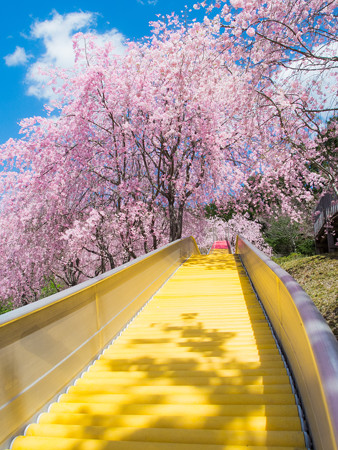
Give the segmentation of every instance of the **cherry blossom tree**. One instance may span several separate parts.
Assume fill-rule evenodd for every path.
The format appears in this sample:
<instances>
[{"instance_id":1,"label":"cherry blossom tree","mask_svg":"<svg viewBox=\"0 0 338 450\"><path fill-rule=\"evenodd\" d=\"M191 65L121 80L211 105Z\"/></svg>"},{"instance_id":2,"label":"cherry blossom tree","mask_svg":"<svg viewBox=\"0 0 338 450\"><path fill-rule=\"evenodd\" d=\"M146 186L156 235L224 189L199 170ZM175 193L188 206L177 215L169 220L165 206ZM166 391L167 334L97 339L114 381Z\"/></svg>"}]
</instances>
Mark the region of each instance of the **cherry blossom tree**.
<instances>
[{"instance_id":1,"label":"cherry blossom tree","mask_svg":"<svg viewBox=\"0 0 338 450\"><path fill-rule=\"evenodd\" d=\"M272 249L265 241L262 232L262 225L256 221L249 218L247 214L235 214L230 220L224 220L218 217L208 218L202 218L192 211L187 211L183 231L184 229L185 235L192 235L197 237L197 243L202 253L208 253L210 250L214 241L221 240L228 240L233 252L235 252L236 240L237 235L240 235L248 240L259 249L270 256L272 253Z\"/></svg>"},{"instance_id":2,"label":"cherry blossom tree","mask_svg":"<svg viewBox=\"0 0 338 450\"><path fill-rule=\"evenodd\" d=\"M338 109L337 98L338 64L337 5L336 1L309 0L271 0L267 2L234 0L229 2L219 1L204 1L195 5L196 9L205 8L207 13L203 24L219 35L219 53L227 59L229 54L242 67L243 71L249 71L252 75L251 83L252 95L256 95L255 104L262 117L261 125L265 128L269 123L276 133L270 145L277 146L277 154L270 157L279 159L277 172L273 167L272 174L278 172L277 182L282 172L286 173L292 169L295 173L293 184L297 184L301 172L310 184L322 183L323 187L330 190L334 189L334 181L322 163L322 153L318 147L316 137L320 140L325 132L325 124L331 116L336 114ZM313 179L304 166L304 161L309 165L316 166L322 178ZM286 145L287 151L283 156L279 148ZM293 195L297 196L300 191L296 190Z\"/></svg>"},{"instance_id":3,"label":"cherry blossom tree","mask_svg":"<svg viewBox=\"0 0 338 450\"><path fill-rule=\"evenodd\" d=\"M203 22L182 23L175 15L154 22L150 38L129 45L125 55L117 56L109 42L98 42L94 36L79 34L74 37L75 67L65 70L51 69L48 74L56 99L47 109L51 116L25 119L21 125L22 140L10 140L2 147L1 198L1 277L0 298L11 299L17 305L37 299L46 280L56 280L67 287L103 272L193 231L199 239L211 228L204 216L205 205L212 203L224 209L231 207L237 215L232 225L259 243L259 225L248 222L246 213L249 207L275 215L281 210L297 218L293 199L312 201L312 186L326 187L327 182L322 172L310 170L311 162L324 167L315 137L323 129L321 113L326 109L323 91L317 81L309 87L292 74L312 70L315 63L323 71L333 73L337 59L317 47L331 48L334 33L332 4L321 10L318 0L314 0L302 13L300 0L288 9L274 1L262 4L256 0L244 3L233 0L232 5L212 3L221 14L206 16Z\"/></svg>"},{"instance_id":4,"label":"cherry blossom tree","mask_svg":"<svg viewBox=\"0 0 338 450\"><path fill-rule=\"evenodd\" d=\"M213 38L203 27L187 30L174 23L172 29L164 30L160 38L155 30L150 42L131 44L125 57L117 58L109 44L100 47L92 36L77 35L74 42L77 64L72 71L52 70L50 84L55 86L57 118L34 117L22 121L22 139L8 141L1 151L6 170L2 171L2 191L6 198L2 203L3 234L2 259L11 263L2 265L3 277L2 297L12 296L17 304L36 299L45 280L52 276L68 287L112 268L164 243L181 237L185 209L196 207L213 195L222 195L226 185L236 191L242 178L231 169L234 150L227 152L226 143L232 139L231 129L222 127L236 91L236 78L224 76L224 65L219 61L213 62ZM237 160L244 156L238 153Z\"/></svg>"}]
</instances>

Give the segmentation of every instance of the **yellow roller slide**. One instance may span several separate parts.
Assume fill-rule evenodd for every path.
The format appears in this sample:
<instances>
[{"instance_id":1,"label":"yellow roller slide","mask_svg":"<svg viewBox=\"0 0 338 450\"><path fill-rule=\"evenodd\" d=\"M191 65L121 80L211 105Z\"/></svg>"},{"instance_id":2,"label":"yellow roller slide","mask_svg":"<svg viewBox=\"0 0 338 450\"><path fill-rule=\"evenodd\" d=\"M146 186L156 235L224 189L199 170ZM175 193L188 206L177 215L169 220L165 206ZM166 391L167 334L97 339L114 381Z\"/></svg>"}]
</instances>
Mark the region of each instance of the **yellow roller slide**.
<instances>
[{"instance_id":1,"label":"yellow roller slide","mask_svg":"<svg viewBox=\"0 0 338 450\"><path fill-rule=\"evenodd\" d=\"M25 435L14 438L11 450L198 450L266 450L298 449L306 448L299 412L285 365L265 316L238 257L216 249L211 255L194 255L184 262L125 329L89 368L36 422L26 428Z\"/></svg>"}]
</instances>

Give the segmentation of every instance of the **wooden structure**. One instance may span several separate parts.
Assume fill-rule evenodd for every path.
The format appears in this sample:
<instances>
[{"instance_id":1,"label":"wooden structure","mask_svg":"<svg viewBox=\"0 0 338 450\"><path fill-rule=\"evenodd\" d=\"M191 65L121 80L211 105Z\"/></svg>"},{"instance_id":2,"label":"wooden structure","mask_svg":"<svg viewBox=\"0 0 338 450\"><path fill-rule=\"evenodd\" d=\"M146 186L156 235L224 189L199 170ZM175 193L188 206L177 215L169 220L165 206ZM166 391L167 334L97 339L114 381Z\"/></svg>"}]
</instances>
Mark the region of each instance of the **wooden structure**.
<instances>
[{"instance_id":1,"label":"wooden structure","mask_svg":"<svg viewBox=\"0 0 338 450\"><path fill-rule=\"evenodd\" d=\"M314 233L315 237L316 252L319 254L324 253L338 252L338 198L336 194L326 193L320 200L316 208L315 213Z\"/></svg>"}]
</instances>

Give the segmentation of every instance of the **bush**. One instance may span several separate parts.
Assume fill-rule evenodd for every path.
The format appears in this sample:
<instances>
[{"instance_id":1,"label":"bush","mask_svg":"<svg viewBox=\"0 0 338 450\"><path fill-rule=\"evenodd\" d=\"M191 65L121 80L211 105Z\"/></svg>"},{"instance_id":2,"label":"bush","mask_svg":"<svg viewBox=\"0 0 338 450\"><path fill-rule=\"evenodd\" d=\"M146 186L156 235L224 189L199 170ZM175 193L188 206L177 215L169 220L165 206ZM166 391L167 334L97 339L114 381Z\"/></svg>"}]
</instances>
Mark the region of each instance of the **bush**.
<instances>
[{"instance_id":1,"label":"bush","mask_svg":"<svg viewBox=\"0 0 338 450\"><path fill-rule=\"evenodd\" d=\"M286 216L280 216L279 218L271 221L265 233L264 237L266 241L272 248L275 254L281 256L286 256L292 253L299 253L303 255L313 255L315 252L315 246L314 239L304 232L300 224L291 221L290 217Z\"/></svg>"},{"instance_id":2,"label":"bush","mask_svg":"<svg viewBox=\"0 0 338 450\"><path fill-rule=\"evenodd\" d=\"M2 302L0 299L0 315L8 312L12 310L13 308L12 302L10 301L6 301Z\"/></svg>"},{"instance_id":3,"label":"bush","mask_svg":"<svg viewBox=\"0 0 338 450\"><path fill-rule=\"evenodd\" d=\"M52 278L48 280L47 279L45 285L41 290L40 296L39 298L41 299L49 296L61 291L64 287L60 284L55 282L56 281Z\"/></svg>"},{"instance_id":4,"label":"bush","mask_svg":"<svg viewBox=\"0 0 338 450\"><path fill-rule=\"evenodd\" d=\"M310 256L315 254L315 242L313 238L311 238L299 237L296 243L296 248L297 252L303 255Z\"/></svg>"}]
</instances>

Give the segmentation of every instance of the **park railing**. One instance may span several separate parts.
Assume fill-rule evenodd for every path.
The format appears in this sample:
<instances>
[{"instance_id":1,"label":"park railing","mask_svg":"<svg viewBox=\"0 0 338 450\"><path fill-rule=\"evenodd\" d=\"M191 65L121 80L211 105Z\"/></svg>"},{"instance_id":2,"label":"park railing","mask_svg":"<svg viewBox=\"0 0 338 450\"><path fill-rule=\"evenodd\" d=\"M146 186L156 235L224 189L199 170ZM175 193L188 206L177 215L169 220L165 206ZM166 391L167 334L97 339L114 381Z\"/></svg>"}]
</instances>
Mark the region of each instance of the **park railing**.
<instances>
[{"instance_id":1,"label":"park railing","mask_svg":"<svg viewBox=\"0 0 338 450\"><path fill-rule=\"evenodd\" d=\"M256 291L264 306L279 341L284 351L297 385L309 425L316 450L336 450L338 445L338 344L332 332L309 297L290 275L243 238L237 237L236 251L240 256Z\"/></svg>"},{"instance_id":2,"label":"park railing","mask_svg":"<svg viewBox=\"0 0 338 450\"><path fill-rule=\"evenodd\" d=\"M200 254L194 238L186 238L163 247L109 272L54 295L0 316L0 447L8 445L8 439L22 430L22 426L28 421L90 363L121 330L169 277L183 261L193 254Z\"/></svg>"}]
</instances>

